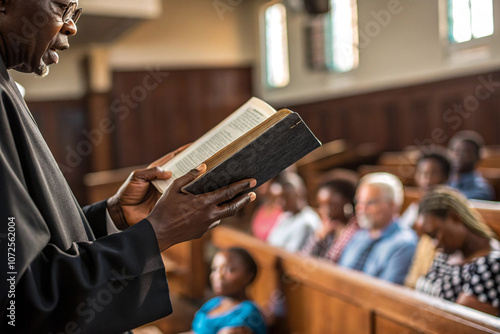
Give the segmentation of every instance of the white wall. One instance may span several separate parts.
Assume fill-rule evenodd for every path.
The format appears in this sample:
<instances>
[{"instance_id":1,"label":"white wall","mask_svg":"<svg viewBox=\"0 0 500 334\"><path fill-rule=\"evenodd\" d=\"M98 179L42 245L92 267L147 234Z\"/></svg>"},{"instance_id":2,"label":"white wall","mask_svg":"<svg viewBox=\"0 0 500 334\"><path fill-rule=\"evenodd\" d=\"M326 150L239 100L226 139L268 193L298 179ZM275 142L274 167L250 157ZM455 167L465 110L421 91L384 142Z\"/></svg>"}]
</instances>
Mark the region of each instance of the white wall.
<instances>
[{"instance_id":1,"label":"white wall","mask_svg":"<svg viewBox=\"0 0 500 334\"><path fill-rule=\"evenodd\" d=\"M451 58L446 39L446 14L444 8L445 0L358 0L358 9L359 29L369 40L360 38L360 66L350 73L331 73L323 71L312 71L307 68L303 49L305 42L304 28L307 21L307 15L289 12L289 31L291 82L287 87L276 89L266 88L261 75L256 79L257 94L272 103L285 105L358 94L364 92L436 80L486 71L500 67L500 1L494 1L496 18L495 22L496 32L481 49L471 54L464 52ZM395 3L395 14L391 14L390 19L380 24L373 14L388 9L389 3ZM375 37L376 28L368 33L366 29L377 25L381 29ZM458 61L459 55L462 60Z\"/></svg>"},{"instance_id":2,"label":"white wall","mask_svg":"<svg viewBox=\"0 0 500 334\"><path fill-rule=\"evenodd\" d=\"M185 68L211 66L218 66L247 65L253 62L256 56L254 45L255 38L251 24L252 14L250 1L223 0L219 1L207 0L164 0L163 5L163 14L161 18L144 23L132 32L120 40L111 47L111 62L113 67L117 69L142 69L146 66L157 65L163 67L181 67Z\"/></svg>"}]
</instances>

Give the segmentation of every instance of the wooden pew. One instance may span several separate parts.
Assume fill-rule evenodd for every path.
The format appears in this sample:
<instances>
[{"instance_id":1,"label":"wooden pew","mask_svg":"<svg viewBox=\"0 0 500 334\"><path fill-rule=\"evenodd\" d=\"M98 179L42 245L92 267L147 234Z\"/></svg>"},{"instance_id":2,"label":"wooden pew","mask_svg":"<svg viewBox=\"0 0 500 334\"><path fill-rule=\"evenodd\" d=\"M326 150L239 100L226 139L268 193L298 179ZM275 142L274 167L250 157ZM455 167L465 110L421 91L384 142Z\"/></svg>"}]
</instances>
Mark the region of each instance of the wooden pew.
<instances>
[{"instance_id":1,"label":"wooden pew","mask_svg":"<svg viewBox=\"0 0 500 334\"><path fill-rule=\"evenodd\" d=\"M500 236L500 202L485 201L475 200L471 200L473 207L476 208L490 228Z\"/></svg>"},{"instance_id":2,"label":"wooden pew","mask_svg":"<svg viewBox=\"0 0 500 334\"><path fill-rule=\"evenodd\" d=\"M205 292L207 285L208 268L204 256L207 243L210 239L210 235L207 234L200 239L190 241L178 244L164 251L162 256L166 271L170 291L176 294L181 295L194 300L200 300L204 298Z\"/></svg>"},{"instance_id":3,"label":"wooden pew","mask_svg":"<svg viewBox=\"0 0 500 334\"><path fill-rule=\"evenodd\" d=\"M359 334L434 333L498 333L500 329L500 320L495 317L452 303L424 295L407 288L387 283L360 273L338 267L324 261L285 252L241 232L221 225L213 231L212 239L214 244L221 248L237 246L247 249L259 264L259 274L250 292L255 301L265 308L272 306L281 296L278 289L279 277L284 290L287 323L291 333L355 333ZM280 276L276 267L277 260L281 261L284 272Z\"/></svg>"},{"instance_id":4,"label":"wooden pew","mask_svg":"<svg viewBox=\"0 0 500 334\"><path fill-rule=\"evenodd\" d=\"M378 145L368 143L355 146L349 145L344 139L339 139L323 144L323 145L307 155L296 163L298 173L302 176L306 184L307 189L310 202L314 202L314 197L322 175L326 172L339 168L343 168L354 169L361 164L374 163L381 151Z\"/></svg>"},{"instance_id":5,"label":"wooden pew","mask_svg":"<svg viewBox=\"0 0 500 334\"><path fill-rule=\"evenodd\" d=\"M377 164L387 166L397 166L404 165L415 166L420 155L420 151L416 150L404 150L406 151L385 152L381 154L378 160Z\"/></svg>"},{"instance_id":6,"label":"wooden pew","mask_svg":"<svg viewBox=\"0 0 500 334\"><path fill-rule=\"evenodd\" d=\"M498 201L500 201L500 167L478 167L478 170L493 188L495 192L497 202Z\"/></svg>"}]
</instances>

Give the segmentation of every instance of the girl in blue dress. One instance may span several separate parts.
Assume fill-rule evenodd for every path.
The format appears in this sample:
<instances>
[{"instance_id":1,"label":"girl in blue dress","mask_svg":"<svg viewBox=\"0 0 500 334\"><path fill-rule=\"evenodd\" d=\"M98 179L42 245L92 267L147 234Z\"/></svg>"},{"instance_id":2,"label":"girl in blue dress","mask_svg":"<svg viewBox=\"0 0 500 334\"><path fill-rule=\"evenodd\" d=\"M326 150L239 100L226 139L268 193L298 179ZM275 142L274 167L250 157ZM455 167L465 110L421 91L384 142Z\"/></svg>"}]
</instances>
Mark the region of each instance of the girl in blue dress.
<instances>
[{"instance_id":1,"label":"girl in blue dress","mask_svg":"<svg viewBox=\"0 0 500 334\"><path fill-rule=\"evenodd\" d=\"M192 324L192 332L198 334L266 334L267 330L264 318L257 305L248 299L246 292L246 288L252 283L257 273L257 266L254 260L246 250L234 247L226 250L219 251L213 259L211 269L210 279L213 290L216 296L204 304L196 314Z\"/></svg>"}]
</instances>

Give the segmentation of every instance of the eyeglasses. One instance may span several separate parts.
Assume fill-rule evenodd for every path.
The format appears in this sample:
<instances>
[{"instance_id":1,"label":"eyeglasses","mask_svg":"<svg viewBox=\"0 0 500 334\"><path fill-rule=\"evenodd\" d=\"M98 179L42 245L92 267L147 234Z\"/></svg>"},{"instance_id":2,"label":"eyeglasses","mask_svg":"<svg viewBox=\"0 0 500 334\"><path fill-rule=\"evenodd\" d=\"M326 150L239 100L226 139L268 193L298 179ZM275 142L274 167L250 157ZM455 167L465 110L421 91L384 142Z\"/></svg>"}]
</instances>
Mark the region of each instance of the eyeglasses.
<instances>
[{"instance_id":1,"label":"eyeglasses","mask_svg":"<svg viewBox=\"0 0 500 334\"><path fill-rule=\"evenodd\" d=\"M78 5L76 1L71 1L67 6L62 15L62 20L66 25L71 19L75 25L76 24L82 13L83 9L81 8L77 8Z\"/></svg>"}]
</instances>

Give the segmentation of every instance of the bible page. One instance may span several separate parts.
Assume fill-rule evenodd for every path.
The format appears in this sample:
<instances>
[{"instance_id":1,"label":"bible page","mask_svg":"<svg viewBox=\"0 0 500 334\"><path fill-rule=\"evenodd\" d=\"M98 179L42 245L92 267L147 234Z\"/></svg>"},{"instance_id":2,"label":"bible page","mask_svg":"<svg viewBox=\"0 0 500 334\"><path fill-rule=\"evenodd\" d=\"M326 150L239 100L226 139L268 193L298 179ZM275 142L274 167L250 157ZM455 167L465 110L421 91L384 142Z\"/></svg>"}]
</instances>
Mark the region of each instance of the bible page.
<instances>
[{"instance_id":1,"label":"bible page","mask_svg":"<svg viewBox=\"0 0 500 334\"><path fill-rule=\"evenodd\" d=\"M152 182L163 193L175 179L185 174L198 166L213 155L256 126L277 112L271 106L256 97L253 97L224 120L193 143L186 149L165 164L160 167L164 170L172 172L172 177L167 180L158 180Z\"/></svg>"}]
</instances>

